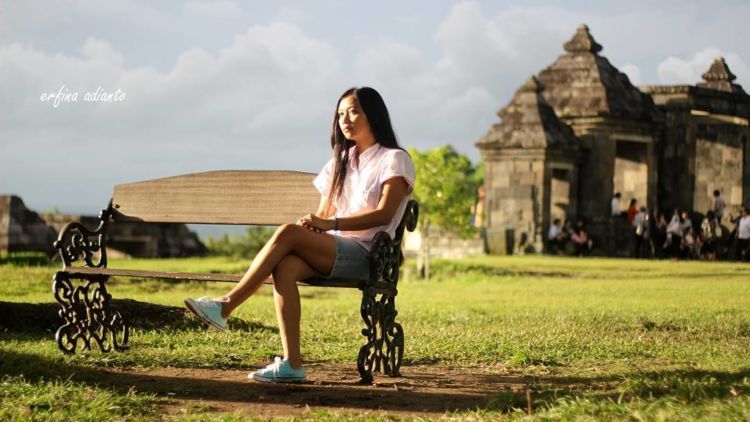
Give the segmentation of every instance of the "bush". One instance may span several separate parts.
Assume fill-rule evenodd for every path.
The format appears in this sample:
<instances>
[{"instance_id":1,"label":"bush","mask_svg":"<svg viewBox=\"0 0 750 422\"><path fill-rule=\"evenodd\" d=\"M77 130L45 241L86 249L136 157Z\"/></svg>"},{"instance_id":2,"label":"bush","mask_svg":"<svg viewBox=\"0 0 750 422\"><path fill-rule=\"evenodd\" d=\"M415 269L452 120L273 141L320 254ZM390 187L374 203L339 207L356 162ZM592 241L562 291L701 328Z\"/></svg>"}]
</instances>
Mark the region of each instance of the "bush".
<instances>
[{"instance_id":1,"label":"bush","mask_svg":"<svg viewBox=\"0 0 750 422\"><path fill-rule=\"evenodd\" d=\"M273 234L276 228L265 226L253 226L247 228L246 232L242 235L230 235L226 233L219 238L215 238L208 236L206 243L209 255L214 256L226 256L238 258L243 257L250 257L256 255L257 253L270 238Z\"/></svg>"}]
</instances>

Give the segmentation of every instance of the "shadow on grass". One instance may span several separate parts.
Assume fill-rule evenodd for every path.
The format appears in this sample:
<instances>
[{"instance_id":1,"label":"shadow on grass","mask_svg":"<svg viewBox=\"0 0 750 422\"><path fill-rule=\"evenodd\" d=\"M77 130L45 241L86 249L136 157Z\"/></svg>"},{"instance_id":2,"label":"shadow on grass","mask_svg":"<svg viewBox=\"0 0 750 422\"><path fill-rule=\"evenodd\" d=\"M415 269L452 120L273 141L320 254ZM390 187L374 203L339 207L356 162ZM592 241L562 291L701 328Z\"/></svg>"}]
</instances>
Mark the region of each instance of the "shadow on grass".
<instances>
[{"instance_id":1,"label":"shadow on grass","mask_svg":"<svg viewBox=\"0 0 750 422\"><path fill-rule=\"evenodd\" d=\"M181 401L221 402L223 408L250 408L264 405L319 406L354 409L379 409L389 411L443 413L448 411L471 412L478 410L505 412L526 411L538 412L555 405L556 400L584 397L595 400L611 400L623 396L651 401L662 396L672 396L691 402L748 393L750 368L735 371L669 370L596 377L528 377L508 375L473 374L447 374L438 367L402 367L402 378L376 377L377 385L359 385L354 379L342 380L339 368L314 367L313 372L320 374L321 380L295 385L260 384L246 380L239 371L218 371L185 369L144 372L114 369L98 369L82 366L62 357L58 359L0 349L0 375L21 376L31 382L54 379L61 379L111 389L123 395L133 388L140 392L169 396Z\"/></svg>"},{"instance_id":2,"label":"shadow on grass","mask_svg":"<svg viewBox=\"0 0 750 422\"><path fill-rule=\"evenodd\" d=\"M204 324L190 313L186 308L161 305L127 299L112 299L111 304L113 309L120 312L131 328L146 330L164 329L179 330L189 330L203 328ZM50 332L55 332L63 322L58 313L60 305L56 303L27 303L5 302L0 301L0 331L20 332L26 334L48 336ZM228 324L230 329L238 331L249 331L262 330L278 332L277 328L269 327L259 323L236 318L230 318Z\"/></svg>"},{"instance_id":3,"label":"shadow on grass","mask_svg":"<svg viewBox=\"0 0 750 422\"><path fill-rule=\"evenodd\" d=\"M641 372L610 376L590 377L529 377L520 391L510 387L517 378L497 375L483 376L481 382L500 385L500 393L489 397L482 410L495 411L506 413L520 410L536 412L553 407L557 401L584 397L592 401L625 402L633 400L653 401L663 397L670 397L687 404L714 399L729 399L739 396L750 394L750 368L742 368L734 371L686 370L678 369L672 370Z\"/></svg>"},{"instance_id":4,"label":"shadow on grass","mask_svg":"<svg viewBox=\"0 0 750 422\"><path fill-rule=\"evenodd\" d=\"M0 255L0 265L32 266L50 266L53 262L56 255L50 256L43 253L12 253L5 255Z\"/></svg>"}]
</instances>

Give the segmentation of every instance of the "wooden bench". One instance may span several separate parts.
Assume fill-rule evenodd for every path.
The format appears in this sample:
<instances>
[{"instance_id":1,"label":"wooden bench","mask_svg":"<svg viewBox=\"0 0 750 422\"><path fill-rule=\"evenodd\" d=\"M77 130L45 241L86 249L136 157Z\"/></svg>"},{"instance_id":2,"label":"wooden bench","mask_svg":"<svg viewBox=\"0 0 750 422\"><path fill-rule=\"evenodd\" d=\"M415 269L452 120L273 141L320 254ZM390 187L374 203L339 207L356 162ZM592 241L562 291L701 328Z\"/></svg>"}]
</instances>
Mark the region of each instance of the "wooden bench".
<instances>
[{"instance_id":1,"label":"wooden bench","mask_svg":"<svg viewBox=\"0 0 750 422\"><path fill-rule=\"evenodd\" d=\"M61 306L59 313L65 322L54 335L59 348L66 353L74 353L79 348L91 350L92 343L104 352L127 349L129 326L120 313L110 307L111 295L107 292L106 283L110 276L218 282L239 282L241 275L204 273L160 272L107 267L107 229L111 222L178 223L248 225L278 225L296 222L298 218L317 209L321 197L312 184L315 174L286 171L213 171L119 185L115 186L113 196L107 208L100 212L98 228L89 229L77 222L70 223L63 228L54 244L62 259L63 269L53 275L53 294ZM362 293L360 311L365 327L362 332L367 342L360 348L357 364L362 381L371 383L373 370L398 377L403 354L404 338L401 325L395 321L397 314L395 303L400 266L403 260L401 245L404 230L414 231L418 216L418 203L410 200L393 240L386 232L377 233L370 254L370 279L364 283L348 280L312 279L301 281L299 285L361 289Z\"/></svg>"}]
</instances>

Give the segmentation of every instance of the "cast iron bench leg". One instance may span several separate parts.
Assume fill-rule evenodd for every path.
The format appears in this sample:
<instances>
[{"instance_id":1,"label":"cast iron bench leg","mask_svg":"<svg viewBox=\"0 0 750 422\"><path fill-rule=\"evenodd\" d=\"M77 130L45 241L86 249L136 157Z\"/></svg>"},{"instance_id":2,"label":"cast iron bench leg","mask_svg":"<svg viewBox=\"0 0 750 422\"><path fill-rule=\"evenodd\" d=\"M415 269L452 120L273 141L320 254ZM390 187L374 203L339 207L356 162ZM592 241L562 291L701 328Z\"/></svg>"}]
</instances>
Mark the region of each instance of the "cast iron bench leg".
<instances>
[{"instance_id":1,"label":"cast iron bench leg","mask_svg":"<svg viewBox=\"0 0 750 422\"><path fill-rule=\"evenodd\" d=\"M394 321L398 313L395 306L395 295L387 298L385 306L385 311L383 317L383 332L386 349L386 353L383 357L383 372L392 377L400 376L400 369L403 355L404 339L402 325Z\"/></svg>"},{"instance_id":2,"label":"cast iron bench leg","mask_svg":"<svg viewBox=\"0 0 750 422\"><path fill-rule=\"evenodd\" d=\"M381 371L385 374L394 377L400 376L400 368L403 355L404 338L402 326L394 321L397 315L395 304L395 291L379 291L373 287L367 287L363 292L361 307L361 315L365 325L362 334L367 340L360 350L358 358L358 369L362 383L369 383L373 382L372 371ZM382 349L385 344L385 351Z\"/></svg>"},{"instance_id":3,"label":"cast iron bench leg","mask_svg":"<svg viewBox=\"0 0 750 422\"><path fill-rule=\"evenodd\" d=\"M53 293L56 300L62 306L58 313L65 323L56 331L55 338L59 348L64 352L70 354L75 353L80 343L83 349L91 351L92 339L102 352L107 352L111 350L123 350L127 348L129 329L119 312L112 310L110 305L111 295L106 291L105 283L108 277L95 275L87 276L80 276L82 284L76 286L69 274L59 271L53 277Z\"/></svg>"}]
</instances>

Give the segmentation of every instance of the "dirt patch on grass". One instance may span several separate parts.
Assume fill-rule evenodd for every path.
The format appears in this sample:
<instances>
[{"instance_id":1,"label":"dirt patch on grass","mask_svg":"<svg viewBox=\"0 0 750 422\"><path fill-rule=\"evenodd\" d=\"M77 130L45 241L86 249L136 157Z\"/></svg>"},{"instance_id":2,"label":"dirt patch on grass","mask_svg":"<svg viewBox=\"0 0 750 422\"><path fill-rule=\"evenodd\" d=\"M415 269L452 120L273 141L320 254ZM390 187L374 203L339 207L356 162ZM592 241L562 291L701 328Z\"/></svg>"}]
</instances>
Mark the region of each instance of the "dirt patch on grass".
<instances>
[{"instance_id":1,"label":"dirt patch on grass","mask_svg":"<svg viewBox=\"0 0 750 422\"><path fill-rule=\"evenodd\" d=\"M233 370L163 368L147 370L111 370L102 372L99 383L121 389L135 388L139 392L153 393L171 399L164 409L165 413L181 415L197 412L240 413L249 416L271 417L301 415L309 409L353 413L372 411L385 411L389 413L432 416L450 411L475 410L496 403L498 395L512 407L526 408L528 398L532 404L539 398L526 393L536 391L540 384L560 384L559 380L547 381L511 374L496 375L497 370L445 366L411 366L402 368L402 378L376 377L374 385L361 385L355 368L347 365L324 363L307 364L308 382L299 384L264 384L247 379L247 370ZM570 380L571 387L580 381Z\"/></svg>"}]
</instances>

